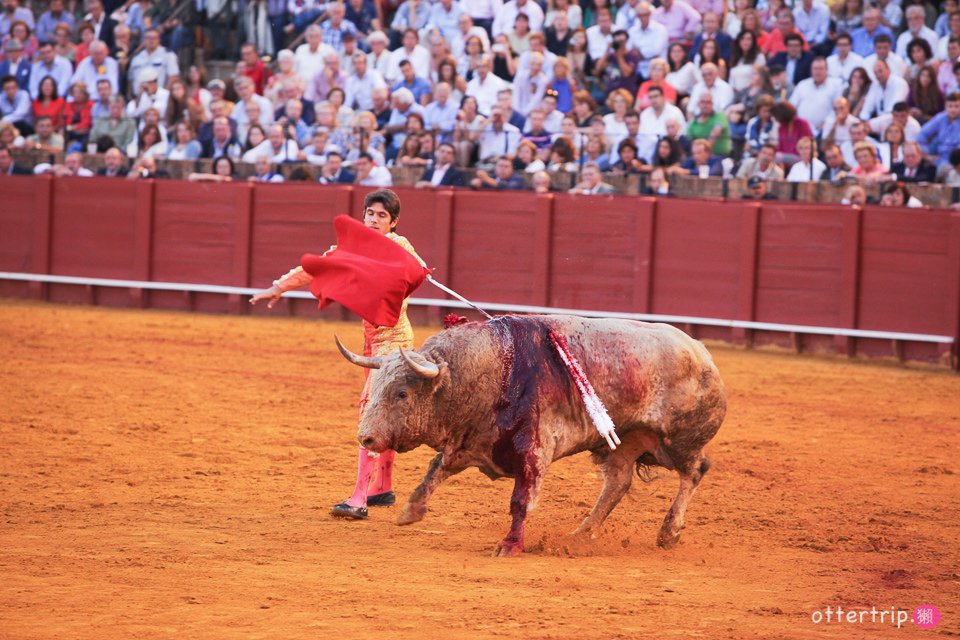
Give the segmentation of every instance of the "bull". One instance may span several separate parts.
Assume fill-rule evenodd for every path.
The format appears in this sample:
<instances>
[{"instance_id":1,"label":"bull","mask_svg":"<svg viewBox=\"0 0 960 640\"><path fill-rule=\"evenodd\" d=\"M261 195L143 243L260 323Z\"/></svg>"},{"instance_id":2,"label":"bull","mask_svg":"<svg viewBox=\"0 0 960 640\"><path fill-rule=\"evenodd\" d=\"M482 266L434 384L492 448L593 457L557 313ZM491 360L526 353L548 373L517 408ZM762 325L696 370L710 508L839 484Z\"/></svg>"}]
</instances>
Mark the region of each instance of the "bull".
<instances>
[{"instance_id":1,"label":"bull","mask_svg":"<svg viewBox=\"0 0 960 640\"><path fill-rule=\"evenodd\" d=\"M402 350L380 357L360 357L336 342L344 357L359 366L375 369L371 394L356 436L363 447L376 453L391 449L403 453L424 444L438 452L399 516L398 525L422 521L430 496L445 479L473 466L491 478L513 477L515 482L510 505L512 527L495 549L499 557L522 553L526 518L536 505L547 468L552 461L589 450L605 481L597 502L574 534L595 538L603 522L631 487L634 469L656 466L679 472L680 487L657 536L658 545L667 549L678 542L689 502L710 464L703 450L717 432L726 414L726 396L722 380L706 347L671 325L554 315L549 316L506 316L454 326L426 340L419 351ZM593 425L575 384L549 339L551 330L563 335L613 419L622 444L612 451Z\"/></svg>"}]
</instances>

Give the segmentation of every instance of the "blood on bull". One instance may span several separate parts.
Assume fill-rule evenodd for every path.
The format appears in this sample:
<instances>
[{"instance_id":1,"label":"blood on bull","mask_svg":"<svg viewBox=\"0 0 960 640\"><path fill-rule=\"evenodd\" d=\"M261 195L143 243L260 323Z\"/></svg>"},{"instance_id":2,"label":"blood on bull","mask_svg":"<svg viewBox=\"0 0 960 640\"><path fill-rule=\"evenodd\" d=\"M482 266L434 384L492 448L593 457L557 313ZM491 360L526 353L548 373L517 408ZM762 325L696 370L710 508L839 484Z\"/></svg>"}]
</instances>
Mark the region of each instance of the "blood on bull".
<instances>
[{"instance_id":1,"label":"blood on bull","mask_svg":"<svg viewBox=\"0 0 960 640\"><path fill-rule=\"evenodd\" d=\"M524 528L527 516L536 505L547 468L555 460L588 450L603 473L604 484L597 502L575 533L593 537L630 487L634 469L654 465L679 472L680 488L658 534L657 544L669 548L678 542L689 502L710 464L702 449L718 431L726 412L726 393L718 371L706 347L670 325L557 315L553 316L509 316L454 326L427 340L419 351L403 350L380 357L356 356L337 341L342 354L356 365L379 370L373 380L369 403L359 426L358 439L369 451L408 451L425 444L438 452L397 520L400 525L422 521L430 495L447 478L473 466L492 478L514 477L515 483L510 505L512 527L495 549L498 556L516 555L524 550ZM565 336L570 353L580 362L615 424L621 443L614 451L593 425L573 380L550 341L551 332Z\"/></svg>"}]
</instances>

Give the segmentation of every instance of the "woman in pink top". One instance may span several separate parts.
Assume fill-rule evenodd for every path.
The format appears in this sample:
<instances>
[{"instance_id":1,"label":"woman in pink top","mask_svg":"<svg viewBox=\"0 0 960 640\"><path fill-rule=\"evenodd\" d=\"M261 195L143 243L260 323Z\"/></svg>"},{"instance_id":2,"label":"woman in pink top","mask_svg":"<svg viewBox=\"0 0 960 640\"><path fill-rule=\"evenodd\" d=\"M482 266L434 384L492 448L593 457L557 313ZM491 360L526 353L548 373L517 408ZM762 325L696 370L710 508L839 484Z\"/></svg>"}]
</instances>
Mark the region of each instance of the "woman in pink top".
<instances>
[{"instance_id":1,"label":"woman in pink top","mask_svg":"<svg viewBox=\"0 0 960 640\"><path fill-rule=\"evenodd\" d=\"M889 176L887 168L879 161L876 147L870 142L863 141L858 143L854 146L854 156L857 162L857 166L852 170L852 174L862 181L868 184L873 184L885 181Z\"/></svg>"},{"instance_id":2,"label":"woman in pink top","mask_svg":"<svg viewBox=\"0 0 960 640\"><path fill-rule=\"evenodd\" d=\"M792 164L800 159L797 149L797 142L804 137L815 138L812 130L807 121L799 117L795 108L791 103L785 101L775 104L771 109L771 115L777 123L777 161L786 164Z\"/></svg>"}]
</instances>

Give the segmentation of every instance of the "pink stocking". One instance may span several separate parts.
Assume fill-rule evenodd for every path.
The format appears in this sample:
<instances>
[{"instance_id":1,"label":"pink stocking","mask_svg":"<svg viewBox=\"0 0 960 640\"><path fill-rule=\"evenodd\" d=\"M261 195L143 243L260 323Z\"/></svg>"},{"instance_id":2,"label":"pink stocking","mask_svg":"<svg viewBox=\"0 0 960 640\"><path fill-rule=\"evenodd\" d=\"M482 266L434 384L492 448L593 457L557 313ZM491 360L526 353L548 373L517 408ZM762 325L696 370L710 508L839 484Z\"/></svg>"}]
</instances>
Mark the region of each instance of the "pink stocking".
<instances>
[{"instance_id":1,"label":"pink stocking","mask_svg":"<svg viewBox=\"0 0 960 640\"><path fill-rule=\"evenodd\" d=\"M368 488L372 475L378 464L378 459L370 456L368 451L360 446L358 456L358 471L357 482L353 493L347 501L348 505L355 507L365 507L367 503Z\"/></svg>"},{"instance_id":2,"label":"pink stocking","mask_svg":"<svg viewBox=\"0 0 960 640\"><path fill-rule=\"evenodd\" d=\"M388 450L381 454L378 461L378 474L376 479L369 492L372 495L376 495L394 490L393 489L392 477L393 479L394 461L396 452L392 450Z\"/></svg>"}]
</instances>

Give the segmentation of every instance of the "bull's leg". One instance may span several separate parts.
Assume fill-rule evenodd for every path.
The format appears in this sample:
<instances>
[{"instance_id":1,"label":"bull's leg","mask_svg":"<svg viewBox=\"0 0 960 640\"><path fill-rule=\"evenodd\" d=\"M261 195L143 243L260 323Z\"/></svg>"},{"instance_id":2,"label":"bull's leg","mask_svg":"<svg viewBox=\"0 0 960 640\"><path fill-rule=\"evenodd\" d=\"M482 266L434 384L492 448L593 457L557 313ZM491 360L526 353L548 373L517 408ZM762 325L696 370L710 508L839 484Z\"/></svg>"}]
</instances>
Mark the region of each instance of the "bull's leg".
<instances>
[{"instance_id":1,"label":"bull's leg","mask_svg":"<svg viewBox=\"0 0 960 640\"><path fill-rule=\"evenodd\" d=\"M595 454L594 459L599 465L603 474L604 484L600 495L595 505L576 531L573 535L596 537L602 524L630 488L632 481L633 471L636 460L645 452L645 444L641 433L631 432L622 438L621 445L614 451L605 451L599 455Z\"/></svg>"},{"instance_id":2,"label":"bull's leg","mask_svg":"<svg viewBox=\"0 0 960 640\"><path fill-rule=\"evenodd\" d=\"M426 510L426 504L435 489L447 478L460 472L461 468L454 469L446 464L442 453L438 453L431 462L424 478L411 495L406 505L397 520L397 525L406 525L421 521L424 517Z\"/></svg>"},{"instance_id":3,"label":"bull's leg","mask_svg":"<svg viewBox=\"0 0 960 640\"><path fill-rule=\"evenodd\" d=\"M539 458L531 465L516 463L515 484L511 499L510 510L512 521L509 533L497 546L494 555L500 557L506 557L518 555L524 551L524 532L527 515L536 505L542 485L546 464Z\"/></svg>"},{"instance_id":4,"label":"bull's leg","mask_svg":"<svg viewBox=\"0 0 960 640\"><path fill-rule=\"evenodd\" d=\"M672 505L665 518L657 539L658 546L665 548L672 548L679 540L681 531L684 525L684 517L687 506L703 476L709 468L709 461L703 456L699 456L694 462L678 469L680 474L680 489Z\"/></svg>"}]
</instances>

